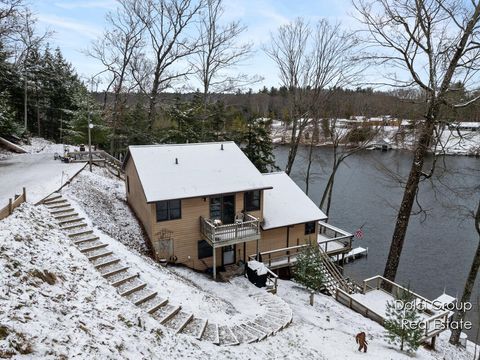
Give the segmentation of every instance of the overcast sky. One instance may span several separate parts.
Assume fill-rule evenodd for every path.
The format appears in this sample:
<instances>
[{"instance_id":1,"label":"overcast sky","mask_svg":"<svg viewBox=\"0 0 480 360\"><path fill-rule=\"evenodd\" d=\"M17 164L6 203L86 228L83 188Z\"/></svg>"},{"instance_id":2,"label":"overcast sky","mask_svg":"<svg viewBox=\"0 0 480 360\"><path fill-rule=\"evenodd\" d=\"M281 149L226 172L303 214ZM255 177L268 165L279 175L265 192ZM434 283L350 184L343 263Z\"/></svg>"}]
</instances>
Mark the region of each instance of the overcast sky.
<instances>
[{"instance_id":1,"label":"overcast sky","mask_svg":"<svg viewBox=\"0 0 480 360\"><path fill-rule=\"evenodd\" d=\"M278 86L279 82L274 64L264 53L261 49L262 45L268 41L271 32L275 31L280 26L297 17L303 17L312 23L323 17L340 21L348 28L352 25L352 6L350 0L224 0L225 8L225 21L239 20L249 28L242 40L255 42L255 54L238 70L252 75L256 74L265 77L264 81L252 87L256 89L266 86ZM108 11L114 9L116 5L116 0L32 0L31 4L41 28L47 28L55 32L50 42L51 47L59 46L65 56L73 65L81 76L88 77L102 70L101 66L98 62L81 53L90 46L91 41L100 36L105 25L105 16ZM190 86L197 87L192 78Z\"/></svg>"}]
</instances>

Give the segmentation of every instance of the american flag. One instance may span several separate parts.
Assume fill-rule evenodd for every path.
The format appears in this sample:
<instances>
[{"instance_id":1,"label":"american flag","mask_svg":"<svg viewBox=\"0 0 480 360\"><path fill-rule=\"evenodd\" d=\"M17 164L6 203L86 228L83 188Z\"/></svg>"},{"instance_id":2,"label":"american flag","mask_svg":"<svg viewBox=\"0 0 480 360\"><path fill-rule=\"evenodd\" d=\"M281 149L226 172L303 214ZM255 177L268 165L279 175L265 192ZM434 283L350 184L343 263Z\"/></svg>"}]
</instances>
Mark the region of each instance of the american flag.
<instances>
[{"instance_id":1,"label":"american flag","mask_svg":"<svg viewBox=\"0 0 480 360\"><path fill-rule=\"evenodd\" d=\"M355 237L360 239L363 238L364 234L364 230L363 232L362 228L359 228L359 229L355 231L354 235Z\"/></svg>"}]
</instances>

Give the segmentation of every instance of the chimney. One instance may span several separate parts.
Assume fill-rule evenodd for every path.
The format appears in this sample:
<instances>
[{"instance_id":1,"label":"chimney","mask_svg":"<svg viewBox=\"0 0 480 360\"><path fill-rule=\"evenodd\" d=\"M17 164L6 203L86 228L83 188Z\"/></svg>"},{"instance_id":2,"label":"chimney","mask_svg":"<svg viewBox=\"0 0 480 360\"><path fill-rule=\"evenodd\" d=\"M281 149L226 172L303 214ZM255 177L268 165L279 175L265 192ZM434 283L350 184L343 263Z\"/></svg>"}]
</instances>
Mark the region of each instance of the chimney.
<instances>
[{"instance_id":1,"label":"chimney","mask_svg":"<svg viewBox=\"0 0 480 360\"><path fill-rule=\"evenodd\" d=\"M177 164L178 166L179 161L178 163L178 158L175 158L175 164Z\"/></svg>"},{"instance_id":2,"label":"chimney","mask_svg":"<svg viewBox=\"0 0 480 360\"><path fill-rule=\"evenodd\" d=\"M221 146L221 150L224 150L224 147L222 143Z\"/></svg>"}]
</instances>

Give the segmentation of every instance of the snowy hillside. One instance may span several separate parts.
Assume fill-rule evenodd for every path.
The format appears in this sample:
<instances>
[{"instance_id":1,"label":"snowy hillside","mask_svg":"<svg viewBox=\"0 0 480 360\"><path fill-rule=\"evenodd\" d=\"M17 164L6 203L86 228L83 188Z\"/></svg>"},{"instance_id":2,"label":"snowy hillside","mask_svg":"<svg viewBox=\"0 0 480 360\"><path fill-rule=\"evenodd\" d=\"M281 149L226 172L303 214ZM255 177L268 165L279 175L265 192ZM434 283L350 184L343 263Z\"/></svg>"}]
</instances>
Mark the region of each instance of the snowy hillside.
<instances>
[{"instance_id":1,"label":"snowy hillside","mask_svg":"<svg viewBox=\"0 0 480 360\"><path fill-rule=\"evenodd\" d=\"M257 343L229 347L219 346L184 335L174 335L173 331L161 325L152 317L118 295L60 230L44 207L24 204L10 217L0 222L0 335L0 357L38 358L123 359L281 359L411 359L408 355L401 353L386 343L382 327L337 303L330 297L317 293L313 307L308 304L309 293L291 281L279 281L279 295L293 310L293 323L277 334ZM122 197L123 183L107 175L97 167L94 174L83 172L64 193L90 225L98 228L94 232L122 259L141 273L142 278L150 284L154 284L175 304L180 304L187 310L221 323L234 323L253 316L262 310L248 297L250 293L264 291L254 287L242 276L228 283L214 283L209 276L179 267L161 267L146 255L138 243L143 238L137 233L138 225ZM437 342L437 352L421 348L414 358L425 360L466 360L474 357L464 350L454 348L447 343L448 335L444 333ZM354 335L365 330L369 340L368 354L357 352ZM137 236L130 239L128 234Z\"/></svg>"}]
</instances>

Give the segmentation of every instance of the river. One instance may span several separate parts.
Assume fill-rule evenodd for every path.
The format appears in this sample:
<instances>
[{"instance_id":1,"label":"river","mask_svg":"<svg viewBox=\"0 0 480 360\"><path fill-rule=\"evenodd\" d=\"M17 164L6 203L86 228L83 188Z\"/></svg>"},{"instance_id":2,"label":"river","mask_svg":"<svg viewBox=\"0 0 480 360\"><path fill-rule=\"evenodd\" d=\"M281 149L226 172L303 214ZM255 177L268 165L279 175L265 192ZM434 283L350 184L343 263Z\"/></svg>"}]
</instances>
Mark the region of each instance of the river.
<instances>
[{"instance_id":1,"label":"river","mask_svg":"<svg viewBox=\"0 0 480 360\"><path fill-rule=\"evenodd\" d=\"M445 289L447 294L460 297L478 242L478 236L474 228L473 218L465 218L463 208L475 209L479 194L473 194L465 199L460 198L442 186L435 188L432 184L439 186L440 181L445 184L472 188L480 183L480 159L460 156L442 158L437 164L438 174L443 173L441 180L423 181L419 194L422 208L427 210L427 216L412 216L410 221L398 271L396 281L403 285L409 285L412 290L431 299L441 295ZM363 239L355 239L353 246L369 247L368 256L345 265L345 274L359 282L366 278L383 273L395 223L397 208L401 201L403 190L391 172L406 177L411 165L411 153L406 151L393 150L388 152L372 151L364 151L351 156L342 164L337 173L329 222L333 225L353 233L357 229L363 225L364 235ZM313 177L310 182L309 196L317 205L324 190L332 163L332 148L319 147L314 149ZM305 190L305 175L307 164L307 147L300 147L291 176L300 187ZM474 339L479 325L478 299L480 292L480 279L477 280L472 297L475 309L468 313L469 320L473 322L475 328L467 332L469 338ZM276 163L282 170L285 166L288 152L288 146L276 146L275 151Z\"/></svg>"}]
</instances>

